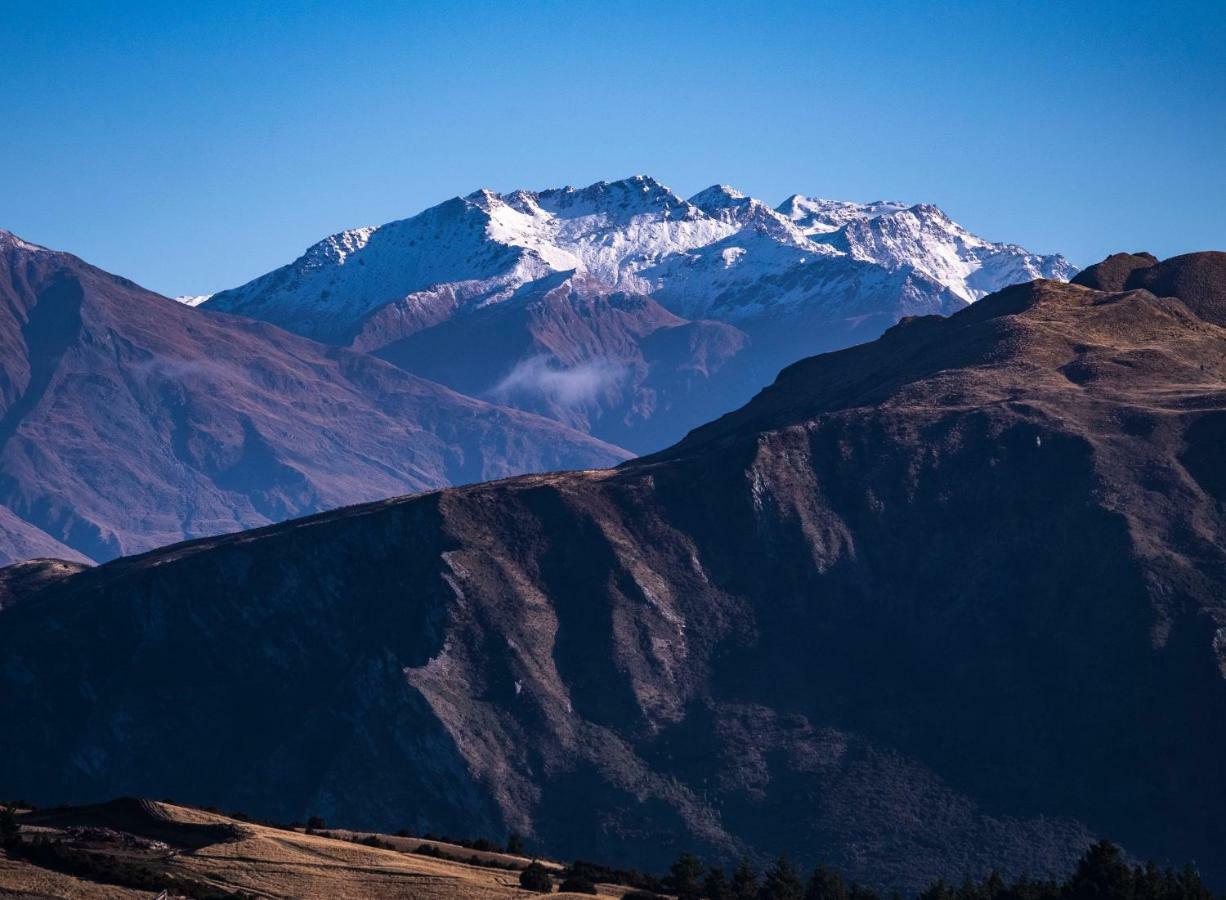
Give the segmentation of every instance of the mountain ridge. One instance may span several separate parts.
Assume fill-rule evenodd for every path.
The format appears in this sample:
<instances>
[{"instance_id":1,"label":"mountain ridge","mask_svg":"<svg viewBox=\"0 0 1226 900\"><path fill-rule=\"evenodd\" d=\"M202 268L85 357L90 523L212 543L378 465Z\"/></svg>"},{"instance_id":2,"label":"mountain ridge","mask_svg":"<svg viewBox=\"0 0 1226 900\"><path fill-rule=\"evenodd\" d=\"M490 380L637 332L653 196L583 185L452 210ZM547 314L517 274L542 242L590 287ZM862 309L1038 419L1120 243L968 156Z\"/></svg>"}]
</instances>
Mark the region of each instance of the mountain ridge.
<instances>
[{"instance_id":1,"label":"mountain ridge","mask_svg":"<svg viewBox=\"0 0 1226 900\"><path fill-rule=\"evenodd\" d=\"M795 195L776 210L725 185L714 185L686 201L654 178L640 175L618 181L540 191L517 190L504 195L485 189L448 200L412 218L337 233L310 247L298 261L235 289L214 294L206 303L213 308L263 317L335 343L346 343L355 337L362 318L384 304L448 283L480 284L474 296L480 303L499 302L509 290L543 274L540 264L555 272L578 270L614 287L652 294L660 285L642 281L638 273L658 260L727 239L749 225L772 231L775 237L816 257L859 253L859 258L893 267L917 262L900 247L892 251L836 248L828 236L852 223L894 219L898 214L922 212L931 237L943 229L945 242L965 244L970 250L1018 256L1017 268L1033 277L1070 277L1076 270L1059 256L1041 257L1027 254L1015 245L992 244L972 236L933 206L827 201ZM352 309L335 313L347 317L347 324L321 324L316 317L330 314L327 302L314 310L311 322L294 322L294 309L319 304L316 298L281 291L282 283L334 263L342 268L350 254L362 254L375 234L411 230L407 251L428 235L439 235L439 220L463 220L469 230L481 223L484 239L504 256L490 267L475 250L482 242L463 238L464 228L448 239L465 245L468 260L450 259L446 276L439 265L419 272L409 255L395 284L372 284L365 273L343 291ZM956 293L968 301L1005 285L996 283L978 289L959 282L967 273L949 273ZM335 278L326 283L316 280L329 297L336 293ZM985 263L973 254L964 267ZM819 219L832 225L827 229L815 224Z\"/></svg>"},{"instance_id":2,"label":"mountain ridge","mask_svg":"<svg viewBox=\"0 0 1226 900\"><path fill-rule=\"evenodd\" d=\"M14 560L71 546L80 559L105 559L198 535L257 525L332 506L536 468L613 463L629 454L542 418L465 396L359 353L320 345L261 322L188 308L66 254L41 248L6 233L0 236L0 344L5 350L0 365L0 527L4 536L0 558Z\"/></svg>"}]
</instances>

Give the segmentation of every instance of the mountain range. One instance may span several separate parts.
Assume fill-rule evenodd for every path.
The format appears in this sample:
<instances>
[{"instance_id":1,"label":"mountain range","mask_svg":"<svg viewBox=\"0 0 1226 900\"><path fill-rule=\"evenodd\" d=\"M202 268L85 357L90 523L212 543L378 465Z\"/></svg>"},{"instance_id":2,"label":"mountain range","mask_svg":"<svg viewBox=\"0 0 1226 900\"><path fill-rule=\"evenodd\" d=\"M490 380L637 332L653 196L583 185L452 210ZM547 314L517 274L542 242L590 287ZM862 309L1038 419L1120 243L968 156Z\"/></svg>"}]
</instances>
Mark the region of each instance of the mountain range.
<instances>
[{"instance_id":1,"label":"mountain range","mask_svg":"<svg viewBox=\"0 0 1226 900\"><path fill-rule=\"evenodd\" d=\"M530 471L608 465L630 454L549 420L459 394L367 355L325 346L260 322L188 308L60 252L51 251L0 231L0 562L39 556L100 561L193 537L249 528L359 501Z\"/></svg>"},{"instance_id":2,"label":"mountain range","mask_svg":"<svg viewBox=\"0 0 1226 900\"><path fill-rule=\"evenodd\" d=\"M459 390L543 414L640 454L662 448L713 416L738 406L771 381L781 367L807 355L873 338L903 315L953 312L989 292L1038 277L1066 279L1076 271L1063 257L1034 255L1015 245L988 243L965 230L935 206L827 201L795 195L776 209L726 186L712 186L686 201L653 178L640 176L591 186L499 194L486 189L440 204L409 219L338 233L310 247L301 258L232 291L185 299L211 309L262 319L326 343L374 353L401 367Z\"/></svg>"},{"instance_id":3,"label":"mountain range","mask_svg":"<svg viewBox=\"0 0 1226 900\"><path fill-rule=\"evenodd\" d=\"M997 867L1007 875L1064 873L1095 837L1112 837L1138 858L1194 859L1210 884L1226 885L1226 780L1219 756L1226 741L1226 462L1226 254L1202 253L1160 261L1142 253L1113 257L1065 282L1041 279L1003 289L950 316L907 317L870 343L797 361L745 406L695 430L674 446L609 469L526 476L358 506L249 532L199 540L90 568L41 560L0 571L0 791L42 802L84 802L130 793L212 803L288 821L310 815L420 833L525 834L543 851L659 870L685 848L714 861L784 851L800 864L830 863L873 883L904 890ZM597 292L615 310L643 291Z\"/></svg>"},{"instance_id":4,"label":"mountain range","mask_svg":"<svg viewBox=\"0 0 1226 900\"><path fill-rule=\"evenodd\" d=\"M953 312L990 289L1039 276L1066 278L1075 271L1062 257L1041 257L972 236L933 206L846 203L793 197L776 210L726 187L713 187L685 201L651 178L638 177L579 189L474 193L385 226L341 232L310 248L302 258L238 289L175 303L75 258L0 231L0 341L4 344L0 406L0 563L44 556L97 562L190 538L249 528L356 502L532 471L603 466L663 447L748 399L785 365L811 353L870 339L905 314Z\"/></svg>"}]
</instances>

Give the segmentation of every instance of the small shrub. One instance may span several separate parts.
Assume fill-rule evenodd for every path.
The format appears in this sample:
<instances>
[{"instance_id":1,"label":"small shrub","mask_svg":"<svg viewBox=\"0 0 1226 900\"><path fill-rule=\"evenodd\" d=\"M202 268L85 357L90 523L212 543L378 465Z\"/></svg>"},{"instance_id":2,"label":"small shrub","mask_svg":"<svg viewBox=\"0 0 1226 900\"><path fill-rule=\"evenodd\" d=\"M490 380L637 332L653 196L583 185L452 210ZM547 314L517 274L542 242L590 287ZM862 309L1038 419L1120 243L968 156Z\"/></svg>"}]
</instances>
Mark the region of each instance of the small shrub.
<instances>
[{"instance_id":1,"label":"small shrub","mask_svg":"<svg viewBox=\"0 0 1226 900\"><path fill-rule=\"evenodd\" d=\"M590 894L594 895L598 893L594 884L588 879L580 875L572 875L563 880L559 888L559 892L566 893Z\"/></svg>"},{"instance_id":2,"label":"small shrub","mask_svg":"<svg viewBox=\"0 0 1226 900\"><path fill-rule=\"evenodd\" d=\"M327 827L326 822L322 817L315 815L308 817L306 828L307 832L319 831L323 830Z\"/></svg>"},{"instance_id":3,"label":"small shrub","mask_svg":"<svg viewBox=\"0 0 1226 900\"><path fill-rule=\"evenodd\" d=\"M552 880L544 866L534 861L521 872L519 880L520 886L527 890L542 893L550 893L553 887Z\"/></svg>"},{"instance_id":4,"label":"small shrub","mask_svg":"<svg viewBox=\"0 0 1226 900\"><path fill-rule=\"evenodd\" d=\"M15 813L10 806L0 807L0 846L8 846L18 840L18 836L20 828Z\"/></svg>"}]
</instances>

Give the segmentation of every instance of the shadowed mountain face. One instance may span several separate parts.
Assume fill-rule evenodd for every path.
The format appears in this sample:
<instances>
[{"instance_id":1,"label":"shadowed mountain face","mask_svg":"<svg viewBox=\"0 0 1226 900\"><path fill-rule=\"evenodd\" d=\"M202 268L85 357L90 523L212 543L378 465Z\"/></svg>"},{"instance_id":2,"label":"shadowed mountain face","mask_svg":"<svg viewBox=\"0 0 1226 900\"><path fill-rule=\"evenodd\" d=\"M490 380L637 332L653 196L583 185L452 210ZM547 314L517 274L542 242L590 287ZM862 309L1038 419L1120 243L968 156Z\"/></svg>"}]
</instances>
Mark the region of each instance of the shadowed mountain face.
<instances>
[{"instance_id":1,"label":"shadowed mountain face","mask_svg":"<svg viewBox=\"0 0 1226 900\"><path fill-rule=\"evenodd\" d=\"M262 323L189 309L62 253L52 252L0 231L0 561L42 556L103 560L183 539L251 527L348 503L526 471L611 464L629 455L550 421L469 398L369 357L321 345Z\"/></svg>"},{"instance_id":2,"label":"shadowed mountain face","mask_svg":"<svg viewBox=\"0 0 1226 900\"><path fill-rule=\"evenodd\" d=\"M376 354L407 370L468 393L539 414L633 450L646 451L669 445L690 430L752 395L756 381L746 369L744 353L752 340L744 331L716 321L689 322L669 312L645 294L615 290L588 276L564 275L531 284L506 301L486 307L478 314L452 319L381 348Z\"/></svg>"},{"instance_id":3,"label":"shadowed mountain face","mask_svg":"<svg viewBox=\"0 0 1226 900\"><path fill-rule=\"evenodd\" d=\"M822 860L901 890L999 865L1007 874L1063 871L1094 834L1112 837L1137 856L1195 860L1212 883L1226 884L1223 748L1226 744L1226 553L1222 513L1226 495L1226 331L1205 312L1218 289L1216 256L1195 255L1154 266L1154 285L1194 285L1187 298L1038 281L993 294L953 317L907 319L873 343L795 363L746 407L697 430L671 450L606 471L531 476L350 509L249 533L186 544L83 572L43 567L8 570L0 626L0 793L81 802L130 792L211 802L273 816L474 833L530 832L546 851L660 868L685 847L712 858L785 852L806 865Z\"/></svg>"}]
</instances>

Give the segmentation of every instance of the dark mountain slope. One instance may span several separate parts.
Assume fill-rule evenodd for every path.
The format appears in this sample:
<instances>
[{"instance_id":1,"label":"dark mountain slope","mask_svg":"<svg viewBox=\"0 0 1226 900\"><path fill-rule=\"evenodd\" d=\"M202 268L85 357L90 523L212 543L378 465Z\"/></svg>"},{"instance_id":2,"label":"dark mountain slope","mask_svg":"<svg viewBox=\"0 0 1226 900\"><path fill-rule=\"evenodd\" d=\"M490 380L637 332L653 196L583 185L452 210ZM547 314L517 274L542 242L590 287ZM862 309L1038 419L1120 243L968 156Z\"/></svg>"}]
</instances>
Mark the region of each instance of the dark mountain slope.
<instances>
[{"instance_id":1,"label":"dark mountain slope","mask_svg":"<svg viewBox=\"0 0 1226 900\"><path fill-rule=\"evenodd\" d=\"M1073 283L1102 291L1122 291L1126 289L1129 278L1134 271L1150 267L1158 263L1158 259L1150 253L1143 252L1135 254L1123 253L1112 254L1102 261L1086 268L1069 280Z\"/></svg>"},{"instance_id":2,"label":"dark mountain slope","mask_svg":"<svg viewBox=\"0 0 1226 900\"><path fill-rule=\"evenodd\" d=\"M55 554L63 544L85 557L103 560L182 539L250 527L338 505L525 471L609 464L629 455L547 420L466 397L364 355L328 348L262 323L186 308L65 254L40 248L0 231L0 502L14 515L0 519L0 561ZM10 517L28 525L21 536Z\"/></svg>"},{"instance_id":3,"label":"dark mountain slope","mask_svg":"<svg viewBox=\"0 0 1226 900\"><path fill-rule=\"evenodd\" d=\"M794 364L747 407L695 432L673 449L615 470L525 477L340 511L259 531L186 544L65 577L44 576L0 613L1 793L80 802L128 792L203 799L286 819L307 814L479 834L528 829L548 852L661 867L682 847L728 857L784 850L805 864L821 859L903 890L995 866L1036 875L1066 868L1091 834L1111 835L1138 856L1195 860L1215 884L1226 884L1222 748L1226 743L1226 550L1222 518L1226 492L1226 330L1195 315L1182 300L1039 281L1000 292L950 318L908 319L874 343Z\"/></svg>"}]
</instances>

